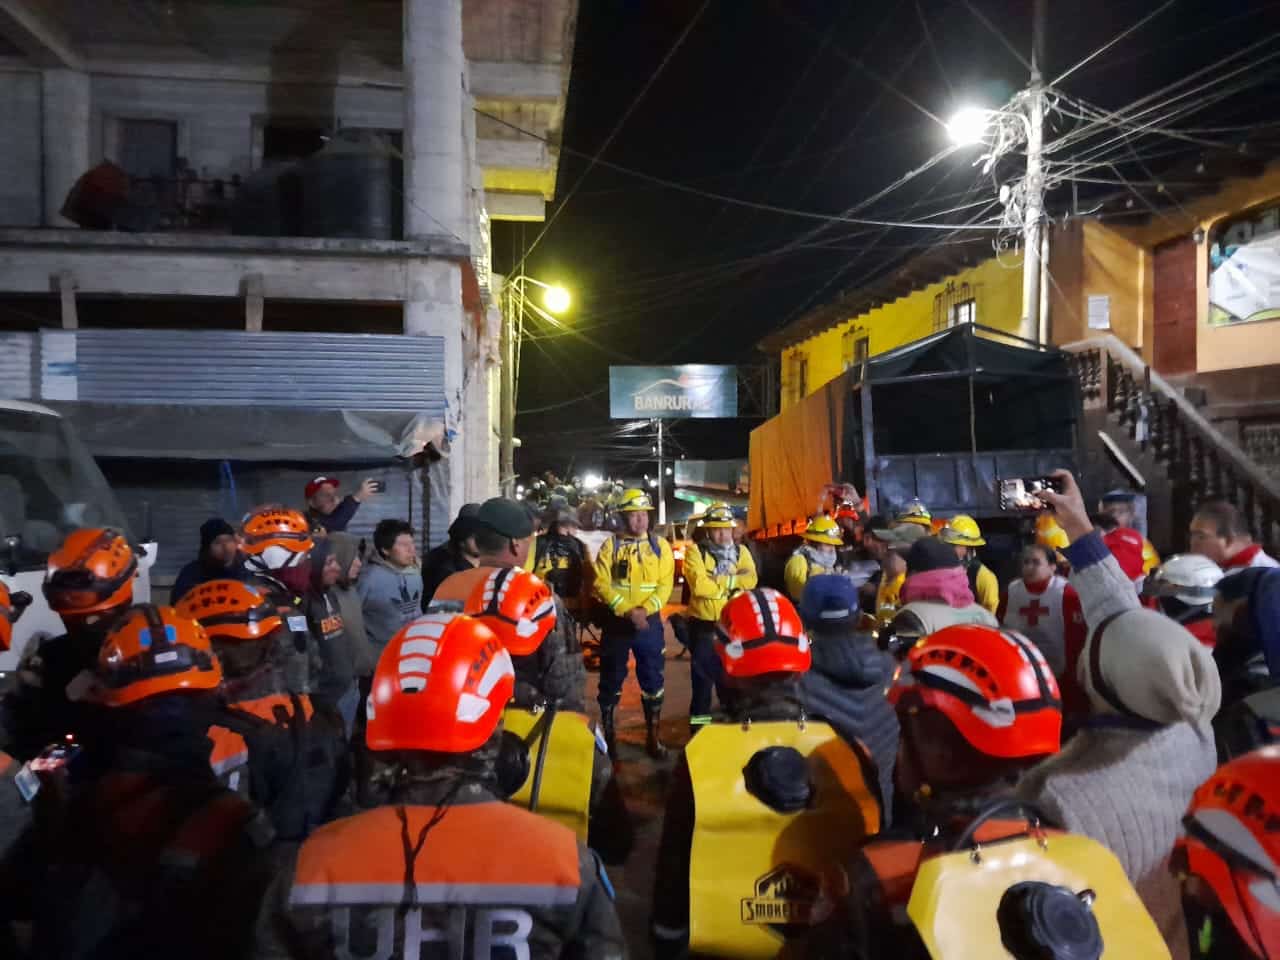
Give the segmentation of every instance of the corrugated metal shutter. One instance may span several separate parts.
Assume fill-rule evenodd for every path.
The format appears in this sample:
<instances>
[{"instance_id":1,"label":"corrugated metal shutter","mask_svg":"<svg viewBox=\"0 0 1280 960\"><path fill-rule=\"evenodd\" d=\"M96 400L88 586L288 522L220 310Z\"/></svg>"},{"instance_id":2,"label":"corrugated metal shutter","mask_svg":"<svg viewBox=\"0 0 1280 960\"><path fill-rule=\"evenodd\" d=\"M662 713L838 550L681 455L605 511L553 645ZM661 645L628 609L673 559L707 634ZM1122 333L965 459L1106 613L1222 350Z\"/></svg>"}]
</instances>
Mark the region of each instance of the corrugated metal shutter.
<instances>
[{"instance_id":1,"label":"corrugated metal shutter","mask_svg":"<svg viewBox=\"0 0 1280 960\"><path fill-rule=\"evenodd\" d=\"M327 469L325 464L317 464L314 469L282 468L269 465L234 465L228 474L217 462L165 463L162 468L156 461L106 461L101 464L121 503L132 529L142 536L149 532L160 546L152 576L171 579L183 565L197 557L200 525L212 516L221 516L236 526L244 513L260 503L281 502L304 510L303 489L310 479L321 474L340 478L343 492L353 490L365 476L385 481L387 492L360 506L347 532L371 540L374 527L383 518L407 519L412 525L422 553L422 496L420 474L393 467L359 471ZM449 522L445 497L440 494L443 474L434 473L429 547L444 540Z\"/></svg>"},{"instance_id":2,"label":"corrugated metal shutter","mask_svg":"<svg viewBox=\"0 0 1280 960\"><path fill-rule=\"evenodd\" d=\"M0 399L28 400L33 398L33 346L36 336L29 332L8 332L0 334Z\"/></svg>"},{"instance_id":3,"label":"corrugated metal shutter","mask_svg":"<svg viewBox=\"0 0 1280 960\"><path fill-rule=\"evenodd\" d=\"M233 406L257 404L290 407L418 412L444 417L444 338L389 335L170 330L80 330L77 337L78 400L138 404L187 404Z\"/></svg>"}]
</instances>

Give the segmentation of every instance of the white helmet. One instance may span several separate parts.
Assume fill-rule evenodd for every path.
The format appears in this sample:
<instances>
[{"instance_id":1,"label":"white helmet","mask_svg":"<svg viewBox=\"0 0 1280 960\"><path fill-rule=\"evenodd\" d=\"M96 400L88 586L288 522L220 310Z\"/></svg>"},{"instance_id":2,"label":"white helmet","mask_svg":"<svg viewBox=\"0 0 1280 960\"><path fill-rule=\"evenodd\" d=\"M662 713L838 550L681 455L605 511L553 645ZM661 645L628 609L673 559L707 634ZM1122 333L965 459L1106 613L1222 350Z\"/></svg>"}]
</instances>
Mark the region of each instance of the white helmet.
<instances>
[{"instance_id":1,"label":"white helmet","mask_svg":"<svg viewBox=\"0 0 1280 960\"><path fill-rule=\"evenodd\" d=\"M1212 604L1217 584L1225 576L1220 567L1207 557L1195 554L1181 554L1169 558L1146 577L1142 593L1149 597L1173 597L1189 606L1208 606Z\"/></svg>"}]
</instances>

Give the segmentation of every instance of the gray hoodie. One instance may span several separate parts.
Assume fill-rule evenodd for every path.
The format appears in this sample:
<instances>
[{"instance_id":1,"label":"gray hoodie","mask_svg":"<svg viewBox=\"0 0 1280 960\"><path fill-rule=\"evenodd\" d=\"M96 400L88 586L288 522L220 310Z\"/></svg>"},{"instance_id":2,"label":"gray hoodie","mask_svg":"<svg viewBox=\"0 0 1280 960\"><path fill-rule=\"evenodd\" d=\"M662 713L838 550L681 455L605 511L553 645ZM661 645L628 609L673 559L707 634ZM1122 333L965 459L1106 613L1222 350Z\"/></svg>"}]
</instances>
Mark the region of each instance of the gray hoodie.
<instances>
[{"instance_id":1,"label":"gray hoodie","mask_svg":"<svg viewBox=\"0 0 1280 960\"><path fill-rule=\"evenodd\" d=\"M368 640L379 653L400 628L420 614L422 576L419 566L400 568L394 566L375 549L358 577L357 590L361 599L364 623Z\"/></svg>"}]
</instances>

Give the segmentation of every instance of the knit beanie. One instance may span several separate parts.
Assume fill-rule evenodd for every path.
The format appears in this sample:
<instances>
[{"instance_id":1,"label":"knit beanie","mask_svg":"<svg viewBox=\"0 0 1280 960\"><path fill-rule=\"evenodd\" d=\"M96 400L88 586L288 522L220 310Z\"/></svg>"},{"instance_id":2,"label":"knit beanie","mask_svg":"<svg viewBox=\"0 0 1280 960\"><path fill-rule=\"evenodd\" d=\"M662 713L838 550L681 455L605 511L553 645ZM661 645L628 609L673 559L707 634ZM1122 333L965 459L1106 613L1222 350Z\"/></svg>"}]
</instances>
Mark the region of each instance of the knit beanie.
<instances>
[{"instance_id":1,"label":"knit beanie","mask_svg":"<svg viewBox=\"0 0 1280 960\"><path fill-rule=\"evenodd\" d=\"M220 517L212 517L204 522L200 528L200 550L206 550L218 536L227 535L235 536L235 530L227 521Z\"/></svg>"},{"instance_id":2,"label":"knit beanie","mask_svg":"<svg viewBox=\"0 0 1280 960\"><path fill-rule=\"evenodd\" d=\"M1077 665L1077 676L1095 713L1139 717L1165 726L1187 721L1195 726L1209 723L1221 704L1221 683L1212 653L1181 625L1150 609L1129 609L1102 621L1092 630Z\"/></svg>"}]
</instances>

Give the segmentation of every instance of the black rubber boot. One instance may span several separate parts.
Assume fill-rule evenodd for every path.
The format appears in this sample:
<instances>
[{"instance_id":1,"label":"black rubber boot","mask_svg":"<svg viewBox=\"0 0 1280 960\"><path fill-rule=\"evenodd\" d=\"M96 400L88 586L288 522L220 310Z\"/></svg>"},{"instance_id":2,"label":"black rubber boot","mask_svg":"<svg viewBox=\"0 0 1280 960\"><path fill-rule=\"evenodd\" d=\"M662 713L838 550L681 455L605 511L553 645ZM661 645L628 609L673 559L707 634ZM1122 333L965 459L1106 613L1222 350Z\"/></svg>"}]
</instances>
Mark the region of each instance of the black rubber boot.
<instances>
[{"instance_id":1,"label":"black rubber boot","mask_svg":"<svg viewBox=\"0 0 1280 960\"><path fill-rule=\"evenodd\" d=\"M601 727L605 740L608 754L611 760L616 761L617 755L615 721L615 713L616 705L601 706Z\"/></svg>"},{"instance_id":2,"label":"black rubber boot","mask_svg":"<svg viewBox=\"0 0 1280 960\"><path fill-rule=\"evenodd\" d=\"M658 759L664 759L668 753L667 747L660 741L660 726L662 702L658 700L643 700L647 734L646 735L646 751L651 758Z\"/></svg>"}]
</instances>

